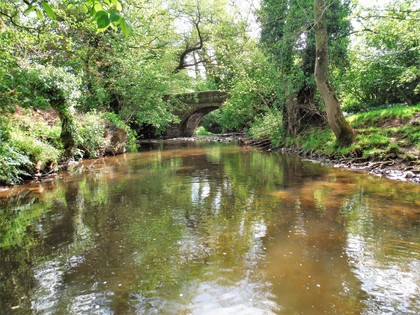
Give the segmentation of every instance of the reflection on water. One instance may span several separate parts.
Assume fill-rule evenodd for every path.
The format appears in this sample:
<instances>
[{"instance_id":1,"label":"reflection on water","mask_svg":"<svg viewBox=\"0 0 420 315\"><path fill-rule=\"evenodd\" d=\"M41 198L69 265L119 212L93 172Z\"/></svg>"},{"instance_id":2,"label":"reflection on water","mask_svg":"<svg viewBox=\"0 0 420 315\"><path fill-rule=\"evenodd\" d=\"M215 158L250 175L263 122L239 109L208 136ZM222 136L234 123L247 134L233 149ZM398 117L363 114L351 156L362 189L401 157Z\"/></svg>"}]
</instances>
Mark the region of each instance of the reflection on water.
<instances>
[{"instance_id":1,"label":"reflection on water","mask_svg":"<svg viewBox=\"0 0 420 315\"><path fill-rule=\"evenodd\" d=\"M312 314L418 314L420 310L420 186L408 183L401 183L303 162L291 157L260 152L251 149L215 144L171 143L146 147L139 153L85 162L54 180L20 187L0 193L0 314Z\"/></svg>"}]
</instances>

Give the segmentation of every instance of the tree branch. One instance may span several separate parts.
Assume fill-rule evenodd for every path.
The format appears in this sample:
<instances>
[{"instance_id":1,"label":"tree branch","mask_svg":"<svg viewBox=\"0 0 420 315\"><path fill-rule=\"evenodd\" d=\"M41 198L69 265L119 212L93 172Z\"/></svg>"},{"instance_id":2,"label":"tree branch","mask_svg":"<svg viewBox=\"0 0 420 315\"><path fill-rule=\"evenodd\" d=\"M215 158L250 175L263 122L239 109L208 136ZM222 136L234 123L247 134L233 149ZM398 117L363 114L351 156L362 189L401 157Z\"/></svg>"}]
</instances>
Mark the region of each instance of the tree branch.
<instances>
[{"instance_id":1,"label":"tree branch","mask_svg":"<svg viewBox=\"0 0 420 315\"><path fill-rule=\"evenodd\" d=\"M36 28L30 27L18 24L18 23L14 21L14 19L17 15L17 13L13 15L10 15L4 12L0 11L0 15L2 15L8 18L11 24L16 27L28 30L40 31Z\"/></svg>"},{"instance_id":2,"label":"tree branch","mask_svg":"<svg viewBox=\"0 0 420 315\"><path fill-rule=\"evenodd\" d=\"M198 36L199 40L197 41L199 42L192 46L190 46L187 41L187 43L186 47L179 57L179 61L178 66L174 69L174 73L176 73L183 69L187 68L186 59L187 55L195 51L197 51L203 48L203 42L204 44L203 36L200 29L199 25L201 21L201 14L199 8L198 9L198 17L197 21L194 22L194 26L197 31Z\"/></svg>"}]
</instances>

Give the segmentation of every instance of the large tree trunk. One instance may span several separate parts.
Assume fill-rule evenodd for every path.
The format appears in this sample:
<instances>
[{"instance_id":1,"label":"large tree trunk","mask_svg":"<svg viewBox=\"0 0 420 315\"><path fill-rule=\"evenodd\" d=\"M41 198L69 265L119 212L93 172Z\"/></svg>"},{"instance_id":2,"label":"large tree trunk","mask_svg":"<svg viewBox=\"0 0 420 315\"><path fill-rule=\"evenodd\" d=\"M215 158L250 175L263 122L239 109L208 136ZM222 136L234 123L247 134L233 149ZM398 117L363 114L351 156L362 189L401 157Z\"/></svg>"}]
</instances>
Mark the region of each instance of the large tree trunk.
<instances>
[{"instance_id":1,"label":"large tree trunk","mask_svg":"<svg viewBox=\"0 0 420 315\"><path fill-rule=\"evenodd\" d=\"M320 94L325 103L328 122L338 141L342 145L350 145L354 140L354 134L352 129L348 122L346 121L341 109L337 96L329 81L328 64L329 59L328 52L328 39L326 21L326 13L327 9L326 0L314 0L315 33L316 47L315 77L317 86Z\"/></svg>"}]
</instances>

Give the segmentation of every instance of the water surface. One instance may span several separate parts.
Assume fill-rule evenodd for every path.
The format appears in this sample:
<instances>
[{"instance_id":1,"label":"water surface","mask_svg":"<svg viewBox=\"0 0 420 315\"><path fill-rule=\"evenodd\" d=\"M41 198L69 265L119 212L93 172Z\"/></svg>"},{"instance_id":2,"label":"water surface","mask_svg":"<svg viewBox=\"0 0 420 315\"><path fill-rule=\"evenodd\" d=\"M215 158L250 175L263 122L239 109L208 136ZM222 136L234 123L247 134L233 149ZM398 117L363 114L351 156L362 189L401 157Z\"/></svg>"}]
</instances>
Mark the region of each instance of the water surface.
<instances>
[{"instance_id":1,"label":"water surface","mask_svg":"<svg viewBox=\"0 0 420 315\"><path fill-rule=\"evenodd\" d=\"M0 314L301 314L420 314L420 186L312 164L289 156L260 152L253 149L219 144L160 143L143 147L141 152L85 162L57 179L37 184L25 185L13 191L2 192L0 200Z\"/></svg>"}]
</instances>

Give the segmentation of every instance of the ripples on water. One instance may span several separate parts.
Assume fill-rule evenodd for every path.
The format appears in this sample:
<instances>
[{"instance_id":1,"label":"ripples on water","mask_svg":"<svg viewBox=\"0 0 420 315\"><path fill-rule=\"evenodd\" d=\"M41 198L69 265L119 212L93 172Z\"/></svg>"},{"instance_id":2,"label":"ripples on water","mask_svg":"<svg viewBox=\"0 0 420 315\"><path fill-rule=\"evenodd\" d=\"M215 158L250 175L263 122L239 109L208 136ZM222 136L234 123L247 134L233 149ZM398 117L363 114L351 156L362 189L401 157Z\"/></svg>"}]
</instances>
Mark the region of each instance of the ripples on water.
<instances>
[{"instance_id":1,"label":"ripples on water","mask_svg":"<svg viewBox=\"0 0 420 315\"><path fill-rule=\"evenodd\" d=\"M420 206L418 185L397 182L306 163L291 157L260 152L247 148L213 144L199 145L188 143L145 147L141 153L85 162L53 181L23 186L0 194L0 314L316 314L420 314Z\"/></svg>"}]
</instances>

